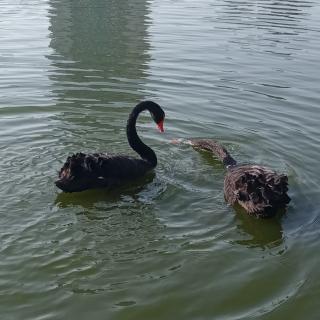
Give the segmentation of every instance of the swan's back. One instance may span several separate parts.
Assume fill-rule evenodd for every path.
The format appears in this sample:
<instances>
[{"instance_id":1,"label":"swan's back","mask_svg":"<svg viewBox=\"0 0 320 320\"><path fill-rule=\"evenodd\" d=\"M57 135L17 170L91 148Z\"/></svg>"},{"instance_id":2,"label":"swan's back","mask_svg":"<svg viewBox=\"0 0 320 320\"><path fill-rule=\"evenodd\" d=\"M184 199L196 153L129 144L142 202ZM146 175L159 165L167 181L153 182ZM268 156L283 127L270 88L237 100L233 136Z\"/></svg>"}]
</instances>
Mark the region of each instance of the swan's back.
<instances>
[{"instance_id":1,"label":"swan's back","mask_svg":"<svg viewBox=\"0 0 320 320\"><path fill-rule=\"evenodd\" d=\"M153 168L153 165L142 159L139 159L124 155L116 155L101 153L88 154L78 153L67 158L67 160L59 172L59 178L56 182L57 186L64 191L71 192L81 191L89 188L114 187L119 185L127 181L133 180L140 177Z\"/></svg>"},{"instance_id":2,"label":"swan's back","mask_svg":"<svg viewBox=\"0 0 320 320\"><path fill-rule=\"evenodd\" d=\"M257 165L240 165L238 166L230 167L225 178L224 185L224 192L227 202L234 206L237 203L245 209L250 214L265 217L273 216L279 209L286 207L290 200L287 194L288 188L288 177L284 174L278 174L269 168Z\"/></svg>"}]
</instances>

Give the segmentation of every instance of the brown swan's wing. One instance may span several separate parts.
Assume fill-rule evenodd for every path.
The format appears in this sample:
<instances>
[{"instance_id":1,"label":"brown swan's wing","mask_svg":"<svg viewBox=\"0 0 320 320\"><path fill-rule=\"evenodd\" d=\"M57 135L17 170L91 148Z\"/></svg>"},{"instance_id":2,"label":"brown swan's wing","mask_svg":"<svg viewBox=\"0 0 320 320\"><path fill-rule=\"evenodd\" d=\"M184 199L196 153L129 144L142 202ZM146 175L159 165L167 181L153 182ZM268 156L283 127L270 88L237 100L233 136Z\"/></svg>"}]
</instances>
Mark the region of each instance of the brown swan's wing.
<instances>
[{"instance_id":1,"label":"brown swan's wing","mask_svg":"<svg viewBox=\"0 0 320 320\"><path fill-rule=\"evenodd\" d=\"M264 216L268 216L274 214L277 209L284 207L290 200L287 194L288 188L288 179L286 175L277 173L267 167L255 165L245 165L241 166L237 166L230 169L225 177L224 190L226 201L232 205L237 203L243 207L249 214L254 214Z\"/></svg>"}]
</instances>

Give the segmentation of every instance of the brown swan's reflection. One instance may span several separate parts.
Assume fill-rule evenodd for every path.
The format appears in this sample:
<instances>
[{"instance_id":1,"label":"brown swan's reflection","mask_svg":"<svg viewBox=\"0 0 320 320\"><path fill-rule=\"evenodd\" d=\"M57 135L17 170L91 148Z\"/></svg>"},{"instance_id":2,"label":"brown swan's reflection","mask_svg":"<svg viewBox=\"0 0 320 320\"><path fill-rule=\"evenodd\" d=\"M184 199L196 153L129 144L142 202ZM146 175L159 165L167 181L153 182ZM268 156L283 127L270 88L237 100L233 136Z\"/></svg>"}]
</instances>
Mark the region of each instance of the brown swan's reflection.
<instances>
[{"instance_id":1,"label":"brown swan's reflection","mask_svg":"<svg viewBox=\"0 0 320 320\"><path fill-rule=\"evenodd\" d=\"M284 240L283 231L281 223L281 217L282 213L279 212L277 216L273 218L269 219L258 219L251 216L244 212L240 208L236 208L236 222L237 228L241 235L244 235L244 239L235 240L235 244L236 243L250 247L272 248L280 246Z\"/></svg>"}]
</instances>

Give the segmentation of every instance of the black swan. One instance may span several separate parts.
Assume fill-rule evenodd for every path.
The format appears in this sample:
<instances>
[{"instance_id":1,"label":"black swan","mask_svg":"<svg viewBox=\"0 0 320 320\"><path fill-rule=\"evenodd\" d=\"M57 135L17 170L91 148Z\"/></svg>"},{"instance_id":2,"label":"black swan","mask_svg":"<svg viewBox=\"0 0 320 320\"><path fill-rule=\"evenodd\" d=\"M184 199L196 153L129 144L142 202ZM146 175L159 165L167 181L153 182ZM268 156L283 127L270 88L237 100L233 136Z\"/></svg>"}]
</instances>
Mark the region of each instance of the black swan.
<instances>
[{"instance_id":1,"label":"black swan","mask_svg":"<svg viewBox=\"0 0 320 320\"><path fill-rule=\"evenodd\" d=\"M271 217L275 215L278 210L286 208L287 204L291 201L287 194L288 188L288 177L284 174L279 174L269 168L264 166L247 164L239 165L236 162L225 148L215 141L210 139L191 139L186 142L191 145L196 149L206 150L212 153L223 163L227 170L227 173L224 180L224 193L226 201L233 206L237 204L241 206L248 214L260 217Z\"/></svg>"},{"instance_id":2,"label":"black swan","mask_svg":"<svg viewBox=\"0 0 320 320\"><path fill-rule=\"evenodd\" d=\"M157 157L153 150L141 141L137 134L136 127L136 121L140 113L145 110L149 111L151 116L161 132L164 132L163 125L165 114L161 107L157 104L151 101L143 101L135 106L129 116L126 129L128 142L132 149L136 151L141 157L141 159L135 158L125 155L113 155L102 153L86 154L82 153L78 153L68 157L65 163L59 172L58 180L55 183L57 187L66 192L77 192L92 188L113 187L118 186L124 183L141 177L157 166Z\"/></svg>"}]
</instances>

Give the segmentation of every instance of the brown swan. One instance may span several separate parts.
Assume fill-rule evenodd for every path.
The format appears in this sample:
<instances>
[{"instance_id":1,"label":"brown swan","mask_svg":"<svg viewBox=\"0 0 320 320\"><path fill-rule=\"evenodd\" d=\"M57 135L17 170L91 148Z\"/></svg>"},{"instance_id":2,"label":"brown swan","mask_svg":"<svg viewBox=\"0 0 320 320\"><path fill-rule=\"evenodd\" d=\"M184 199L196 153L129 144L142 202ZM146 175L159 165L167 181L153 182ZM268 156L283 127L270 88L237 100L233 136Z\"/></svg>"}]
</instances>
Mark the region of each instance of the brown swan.
<instances>
[{"instance_id":1,"label":"brown swan","mask_svg":"<svg viewBox=\"0 0 320 320\"><path fill-rule=\"evenodd\" d=\"M278 210L286 208L287 204L291 201L287 194L288 188L288 177L284 174L279 174L267 167L258 165L250 164L238 165L226 149L217 142L210 139L190 139L187 143L191 145L196 149L206 150L212 153L223 163L227 170L224 182L224 193L226 201L233 206L237 204L244 208L247 213L259 217L271 217L275 215Z\"/></svg>"},{"instance_id":2,"label":"brown swan","mask_svg":"<svg viewBox=\"0 0 320 320\"><path fill-rule=\"evenodd\" d=\"M142 111L147 110L150 112L151 116L161 132L163 132L163 125L165 114L161 107L157 104L151 101L143 101L135 106L129 116L127 123L127 137L130 147L140 155L141 159L125 155L114 155L103 153L86 154L82 153L78 153L68 157L65 163L59 172L58 178L55 182L57 187L66 192L76 192L94 188L112 188L143 176L149 171L156 167L157 163L157 157L153 150L142 142L138 136L136 129L136 122L139 115Z\"/></svg>"}]
</instances>

